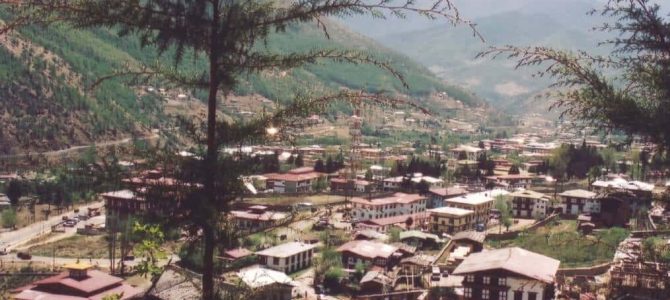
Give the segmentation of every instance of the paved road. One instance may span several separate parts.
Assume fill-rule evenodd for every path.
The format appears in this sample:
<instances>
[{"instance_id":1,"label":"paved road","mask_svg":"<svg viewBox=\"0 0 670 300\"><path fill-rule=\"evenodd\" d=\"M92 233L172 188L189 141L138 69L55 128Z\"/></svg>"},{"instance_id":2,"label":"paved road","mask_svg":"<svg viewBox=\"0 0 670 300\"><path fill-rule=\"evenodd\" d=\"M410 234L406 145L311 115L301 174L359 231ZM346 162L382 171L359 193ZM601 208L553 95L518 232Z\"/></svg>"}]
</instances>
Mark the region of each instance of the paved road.
<instances>
[{"instance_id":1,"label":"paved road","mask_svg":"<svg viewBox=\"0 0 670 300\"><path fill-rule=\"evenodd\" d=\"M64 215L72 219L76 214L72 211L61 214L51 217L47 220L37 222L25 227L13 231L2 233L0 235L0 246L8 251L9 251L32 239L44 234L51 232L51 227L61 222ZM98 207L104 204L103 200L82 206L79 206L80 211L86 210L90 207Z\"/></svg>"},{"instance_id":2,"label":"paved road","mask_svg":"<svg viewBox=\"0 0 670 300\"><path fill-rule=\"evenodd\" d=\"M70 152L74 152L84 150L93 147L105 147L118 145L131 143L133 140L132 138L126 138L118 140L94 143L90 145L85 145L75 146L60 150L41 152L15 154L5 155L1 155L0 159L10 159L26 157L31 156L36 156L43 155L49 157L53 156L57 156L67 154ZM145 137L136 138L135 140L152 140L157 138L160 136L157 134L153 134Z\"/></svg>"}]
</instances>

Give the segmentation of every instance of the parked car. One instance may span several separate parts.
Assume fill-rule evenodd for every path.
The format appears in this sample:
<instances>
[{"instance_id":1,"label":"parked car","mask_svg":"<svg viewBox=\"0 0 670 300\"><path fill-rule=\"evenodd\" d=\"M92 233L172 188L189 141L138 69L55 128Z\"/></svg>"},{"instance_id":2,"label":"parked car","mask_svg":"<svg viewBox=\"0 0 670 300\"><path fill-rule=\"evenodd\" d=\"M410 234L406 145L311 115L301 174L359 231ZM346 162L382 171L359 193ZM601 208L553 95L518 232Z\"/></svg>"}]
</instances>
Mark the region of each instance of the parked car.
<instances>
[{"instance_id":1,"label":"parked car","mask_svg":"<svg viewBox=\"0 0 670 300\"><path fill-rule=\"evenodd\" d=\"M75 227L77 223L75 220L68 220L63 223L64 228L65 227Z\"/></svg>"},{"instance_id":2,"label":"parked car","mask_svg":"<svg viewBox=\"0 0 670 300\"><path fill-rule=\"evenodd\" d=\"M480 224L476 224L476 231L481 232L485 231L486 227L485 226L483 223L478 223Z\"/></svg>"},{"instance_id":3,"label":"parked car","mask_svg":"<svg viewBox=\"0 0 670 300\"><path fill-rule=\"evenodd\" d=\"M17 255L18 258L24 260L29 260L33 257L28 253L24 252L18 252Z\"/></svg>"}]
</instances>

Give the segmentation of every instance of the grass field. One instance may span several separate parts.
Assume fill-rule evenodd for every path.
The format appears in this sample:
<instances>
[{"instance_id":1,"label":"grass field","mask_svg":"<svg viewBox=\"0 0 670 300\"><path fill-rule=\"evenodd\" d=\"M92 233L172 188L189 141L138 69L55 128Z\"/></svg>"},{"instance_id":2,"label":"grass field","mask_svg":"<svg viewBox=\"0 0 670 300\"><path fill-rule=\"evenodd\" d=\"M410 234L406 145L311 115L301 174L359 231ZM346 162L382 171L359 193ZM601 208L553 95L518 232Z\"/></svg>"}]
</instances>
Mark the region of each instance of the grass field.
<instances>
[{"instance_id":1,"label":"grass field","mask_svg":"<svg viewBox=\"0 0 670 300\"><path fill-rule=\"evenodd\" d=\"M107 258L109 255L109 245L104 236L91 236L75 235L75 236L51 243L30 248L29 251L32 255L43 256L51 256L55 253L55 257L76 258ZM121 252L117 249L117 255Z\"/></svg>"},{"instance_id":2,"label":"grass field","mask_svg":"<svg viewBox=\"0 0 670 300\"><path fill-rule=\"evenodd\" d=\"M592 235L583 236L577 230L577 225L575 220L562 220L553 224L551 223L534 231L519 235L516 239L497 241L489 241L488 245L496 248L517 246L531 251L555 258L561 261L561 267L570 267L589 266L606 262L612 259L619 243L628 236L629 232L621 228L612 228L597 232Z\"/></svg>"},{"instance_id":3,"label":"grass field","mask_svg":"<svg viewBox=\"0 0 670 300\"><path fill-rule=\"evenodd\" d=\"M261 198L249 198L244 201L254 204L265 205L288 205L306 202L311 203L315 205L320 205L331 204L345 201L344 200L344 197L335 195L323 195L301 196L294 197L290 196L282 196L278 195L278 196L265 197Z\"/></svg>"}]
</instances>

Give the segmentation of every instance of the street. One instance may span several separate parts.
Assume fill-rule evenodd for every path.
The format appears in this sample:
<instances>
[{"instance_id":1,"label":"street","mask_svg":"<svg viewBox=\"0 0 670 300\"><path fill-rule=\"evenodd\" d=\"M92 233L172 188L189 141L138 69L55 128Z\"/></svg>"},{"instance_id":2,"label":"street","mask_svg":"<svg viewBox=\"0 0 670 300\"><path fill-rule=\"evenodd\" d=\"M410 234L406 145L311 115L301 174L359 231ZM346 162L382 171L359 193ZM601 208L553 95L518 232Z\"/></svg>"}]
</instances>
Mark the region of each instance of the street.
<instances>
[{"instance_id":1,"label":"street","mask_svg":"<svg viewBox=\"0 0 670 300\"><path fill-rule=\"evenodd\" d=\"M0 234L0 249L4 249L8 252L25 243L43 234L49 233L51 231L51 227L61 222L64 215L72 219L76 214L72 211L61 214L48 218L50 219L37 222L25 227L13 231ZM78 207L80 211L86 210L90 207L98 207L104 204L103 200Z\"/></svg>"}]
</instances>

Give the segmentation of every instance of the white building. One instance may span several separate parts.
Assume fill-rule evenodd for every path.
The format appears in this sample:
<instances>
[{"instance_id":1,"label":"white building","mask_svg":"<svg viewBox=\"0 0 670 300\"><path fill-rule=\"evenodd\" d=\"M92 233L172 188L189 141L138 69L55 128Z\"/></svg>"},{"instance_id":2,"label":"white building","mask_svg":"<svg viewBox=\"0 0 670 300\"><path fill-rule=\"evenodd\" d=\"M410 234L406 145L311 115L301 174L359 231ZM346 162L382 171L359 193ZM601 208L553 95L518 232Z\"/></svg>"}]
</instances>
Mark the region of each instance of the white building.
<instances>
[{"instance_id":1,"label":"white building","mask_svg":"<svg viewBox=\"0 0 670 300\"><path fill-rule=\"evenodd\" d=\"M271 269L277 270L286 273L291 273L301 269L303 269L311 265L313 250L316 246L313 244L307 244L299 242L290 242L256 252L256 255L259 256L261 264L266 266Z\"/></svg>"},{"instance_id":2,"label":"white building","mask_svg":"<svg viewBox=\"0 0 670 300\"><path fill-rule=\"evenodd\" d=\"M456 268L452 274L463 276L463 295L465 299L540 300L553 299L553 294L555 278L560 262L555 259L519 248L515 247L480 252L471 254Z\"/></svg>"},{"instance_id":3,"label":"white building","mask_svg":"<svg viewBox=\"0 0 670 300\"><path fill-rule=\"evenodd\" d=\"M473 224L477 224L481 223L486 224L488 221L491 209L493 208L496 197L509 194L508 191L500 189L494 189L494 190L472 193L444 200L444 206L472 210L474 214L472 219Z\"/></svg>"},{"instance_id":4,"label":"white building","mask_svg":"<svg viewBox=\"0 0 670 300\"><path fill-rule=\"evenodd\" d=\"M559 202L553 207L560 210L562 213L570 215L577 215L585 213L600 213L601 209L601 205L600 201L597 197L597 194L593 192L581 189L575 189L573 190L569 190L559 194Z\"/></svg>"},{"instance_id":5,"label":"white building","mask_svg":"<svg viewBox=\"0 0 670 300\"><path fill-rule=\"evenodd\" d=\"M398 192L388 197L372 199L357 197L352 198L351 202L353 205L352 216L360 221L391 217L395 216L415 214L415 213L424 212L426 208L427 198L417 194L407 194Z\"/></svg>"},{"instance_id":6,"label":"white building","mask_svg":"<svg viewBox=\"0 0 670 300\"><path fill-rule=\"evenodd\" d=\"M529 190L520 190L508 195L512 200L512 212L515 217L524 218L545 218L547 214L547 211L550 206L550 197L541 193Z\"/></svg>"}]
</instances>

